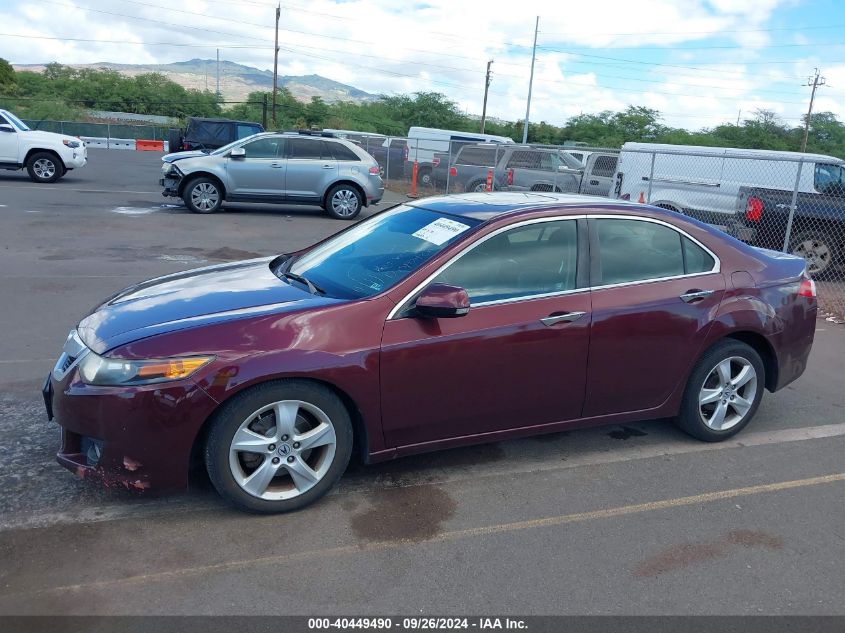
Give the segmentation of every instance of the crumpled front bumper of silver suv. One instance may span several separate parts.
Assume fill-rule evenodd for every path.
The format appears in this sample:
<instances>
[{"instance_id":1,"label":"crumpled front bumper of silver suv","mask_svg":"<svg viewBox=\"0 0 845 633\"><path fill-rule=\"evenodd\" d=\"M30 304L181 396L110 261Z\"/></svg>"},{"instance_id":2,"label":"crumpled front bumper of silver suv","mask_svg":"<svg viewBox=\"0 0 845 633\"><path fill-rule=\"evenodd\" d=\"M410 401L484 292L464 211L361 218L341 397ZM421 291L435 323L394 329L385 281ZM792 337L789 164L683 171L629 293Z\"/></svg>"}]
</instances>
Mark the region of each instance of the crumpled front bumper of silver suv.
<instances>
[{"instance_id":1,"label":"crumpled front bumper of silver suv","mask_svg":"<svg viewBox=\"0 0 845 633\"><path fill-rule=\"evenodd\" d=\"M161 177L158 182L163 188L162 195L166 197L179 197L178 191L179 186L183 178L183 175L176 166L171 163L165 163L162 167Z\"/></svg>"}]
</instances>

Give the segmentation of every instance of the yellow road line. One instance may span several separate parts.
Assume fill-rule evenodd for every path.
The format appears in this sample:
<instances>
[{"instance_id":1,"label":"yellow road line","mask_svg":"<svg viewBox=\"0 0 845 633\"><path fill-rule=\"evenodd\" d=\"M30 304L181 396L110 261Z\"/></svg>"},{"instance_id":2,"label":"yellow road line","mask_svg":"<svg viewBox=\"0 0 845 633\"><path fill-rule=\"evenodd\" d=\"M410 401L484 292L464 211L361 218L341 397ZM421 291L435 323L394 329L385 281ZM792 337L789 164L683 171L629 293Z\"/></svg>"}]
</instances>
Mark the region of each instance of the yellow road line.
<instances>
[{"instance_id":1,"label":"yellow road line","mask_svg":"<svg viewBox=\"0 0 845 633\"><path fill-rule=\"evenodd\" d=\"M0 598L45 593L56 593L79 591L169 579L183 576L226 571L260 565L284 563L354 554L362 552L388 550L414 545L422 545L452 541L467 538L555 526L701 504L747 496L794 489L845 481L845 472L823 476L731 489L657 501L592 511L534 519L444 532L423 541L398 540L343 546L318 550L310 550L298 553L232 561L92 582L46 588L14 594L0 594Z\"/></svg>"}]
</instances>

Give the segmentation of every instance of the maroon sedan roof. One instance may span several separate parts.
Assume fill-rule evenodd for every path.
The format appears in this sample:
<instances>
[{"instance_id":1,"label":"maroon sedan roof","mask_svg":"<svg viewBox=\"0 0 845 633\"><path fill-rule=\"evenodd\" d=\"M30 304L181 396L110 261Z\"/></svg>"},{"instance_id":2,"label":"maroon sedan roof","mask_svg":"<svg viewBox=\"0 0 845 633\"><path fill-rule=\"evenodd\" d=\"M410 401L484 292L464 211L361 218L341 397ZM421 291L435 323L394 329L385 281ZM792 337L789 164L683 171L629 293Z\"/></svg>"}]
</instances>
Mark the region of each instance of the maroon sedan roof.
<instances>
[{"instance_id":1,"label":"maroon sedan roof","mask_svg":"<svg viewBox=\"0 0 845 633\"><path fill-rule=\"evenodd\" d=\"M612 200L603 197L574 194L565 194L546 192L482 192L445 196L434 196L406 203L412 206L446 214L461 216L486 221L504 214L522 211L569 207L576 209L588 206L617 207L643 207L639 204L621 200Z\"/></svg>"}]
</instances>

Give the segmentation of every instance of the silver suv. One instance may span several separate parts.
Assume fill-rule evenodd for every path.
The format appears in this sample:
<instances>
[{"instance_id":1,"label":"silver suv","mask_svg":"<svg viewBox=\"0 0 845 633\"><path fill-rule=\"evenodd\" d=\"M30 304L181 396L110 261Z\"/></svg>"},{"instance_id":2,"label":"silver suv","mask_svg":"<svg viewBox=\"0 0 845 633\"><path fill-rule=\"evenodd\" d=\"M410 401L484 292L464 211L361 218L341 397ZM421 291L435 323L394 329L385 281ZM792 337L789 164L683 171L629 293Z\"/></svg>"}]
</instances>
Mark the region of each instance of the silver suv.
<instances>
[{"instance_id":1,"label":"silver suv","mask_svg":"<svg viewBox=\"0 0 845 633\"><path fill-rule=\"evenodd\" d=\"M376 160L353 143L342 139L297 133L261 133L234 142L207 154L199 151L168 154L163 157L161 184L164 188L163 196L183 198L188 209L196 213L212 213L218 211L224 201L320 205L334 218L348 220L357 216L363 206L377 203L383 198L384 187Z\"/></svg>"}]
</instances>

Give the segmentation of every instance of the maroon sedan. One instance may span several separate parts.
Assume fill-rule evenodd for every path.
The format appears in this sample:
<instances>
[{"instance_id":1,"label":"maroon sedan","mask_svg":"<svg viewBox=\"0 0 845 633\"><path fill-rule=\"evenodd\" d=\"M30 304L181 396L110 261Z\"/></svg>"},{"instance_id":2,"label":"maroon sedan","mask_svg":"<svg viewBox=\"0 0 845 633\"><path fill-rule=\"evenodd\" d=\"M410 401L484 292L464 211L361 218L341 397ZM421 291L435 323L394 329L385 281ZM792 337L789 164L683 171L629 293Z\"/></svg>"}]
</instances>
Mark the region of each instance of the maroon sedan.
<instances>
[{"instance_id":1,"label":"maroon sedan","mask_svg":"<svg viewBox=\"0 0 845 633\"><path fill-rule=\"evenodd\" d=\"M156 490L186 487L191 460L202 459L219 494L242 509L274 513L302 507L328 492L345 470L355 445L367 463L425 451L591 426L671 416L689 434L708 442L729 438L751 422L765 389L777 391L803 374L813 340L817 307L814 287L800 258L753 248L690 218L644 205L567 195L483 193L425 199L383 211L301 252L178 273L141 283L115 294L82 320L72 332L43 392L49 413L63 428L58 462L82 476L110 485Z\"/></svg>"}]
</instances>

